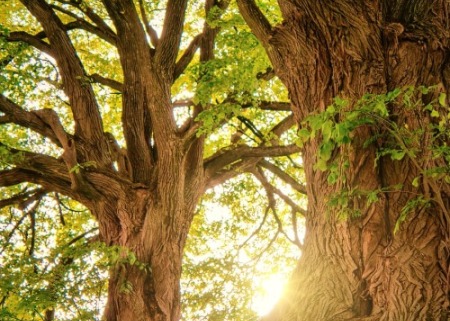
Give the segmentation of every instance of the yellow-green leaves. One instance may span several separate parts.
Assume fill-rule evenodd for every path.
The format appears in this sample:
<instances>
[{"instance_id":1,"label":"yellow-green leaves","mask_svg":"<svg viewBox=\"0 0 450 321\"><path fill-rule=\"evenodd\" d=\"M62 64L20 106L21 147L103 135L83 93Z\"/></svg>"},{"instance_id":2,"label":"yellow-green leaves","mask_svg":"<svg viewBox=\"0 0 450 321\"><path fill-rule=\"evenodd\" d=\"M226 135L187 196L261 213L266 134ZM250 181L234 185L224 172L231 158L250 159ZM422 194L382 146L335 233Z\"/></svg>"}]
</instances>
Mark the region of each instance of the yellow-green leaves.
<instances>
[{"instance_id":1,"label":"yellow-green leaves","mask_svg":"<svg viewBox=\"0 0 450 321\"><path fill-rule=\"evenodd\" d=\"M446 107L446 93L440 93L439 96L438 100L439 104L443 107Z\"/></svg>"}]
</instances>

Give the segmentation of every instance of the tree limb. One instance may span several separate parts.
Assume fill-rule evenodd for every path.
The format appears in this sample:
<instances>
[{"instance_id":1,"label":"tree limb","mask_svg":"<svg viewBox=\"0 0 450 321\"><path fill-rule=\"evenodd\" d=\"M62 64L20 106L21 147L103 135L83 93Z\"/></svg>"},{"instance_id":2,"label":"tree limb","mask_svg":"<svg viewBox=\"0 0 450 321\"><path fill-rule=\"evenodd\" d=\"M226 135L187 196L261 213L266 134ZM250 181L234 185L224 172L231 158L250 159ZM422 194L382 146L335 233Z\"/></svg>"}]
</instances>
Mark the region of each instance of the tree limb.
<instances>
[{"instance_id":1,"label":"tree limb","mask_svg":"<svg viewBox=\"0 0 450 321\"><path fill-rule=\"evenodd\" d=\"M205 63L210 60L214 59L214 50L216 37L220 30L219 27L212 28L206 20L204 23L202 34L198 36L198 45L200 49L200 63ZM203 109L204 107L197 103L196 108L195 116L188 120L185 124L190 126L190 128L183 126L184 139L188 142L195 140L197 130L200 124L195 122L195 118ZM207 18L213 6L216 6L222 10L225 10L228 6L230 2L229 0L217 1L219 0L205 0L205 15ZM176 67L175 75L177 75L183 71L192 59L197 48L193 47L191 52L188 47L185 53L189 54L184 59L180 59ZM197 82L201 82L203 76L201 73ZM189 46L195 45L196 38Z\"/></svg>"},{"instance_id":2,"label":"tree limb","mask_svg":"<svg viewBox=\"0 0 450 321\"><path fill-rule=\"evenodd\" d=\"M62 194L66 195L80 202L84 201L84 199L81 195L77 193L72 190L70 184L70 180L65 180L55 176L46 176L39 172L21 168L12 168L14 169L4 170L0 171L0 187L14 186L15 185L27 182L37 184L43 186L46 190L51 191L55 191Z\"/></svg>"},{"instance_id":3,"label":"tree limb","mask_svg":"<svg viewBox=\"0 0 450 321\"><path fill-rule=\"evenodd\" d=\"M253 167L266 156L276 156L278 155L265 155L255 156L233 155L234 150L236 149L228 147L218 151L216 154L206 159L204 164L207 184L206 184L207 188L220 184L227 180L232 178ZM295 123L292 113L291 115L282 120L281 122L274 126L270 132L277 137L281 136L284 132L293 126ZM300 151L300 148L294 145L288 145L295 151L282 155L277 156L289 156L289 155ZM270 142L273 146L270 148L285 147L289 146L278 146L278 139L274 138ZM259 147L240 146L237 148L268 148L261 144ZM223 160L227 168L221 167L220 166ZM227 162L227 158L231 159L231 163ZM237 156L237 160L233 158ZM210 160L211 163L207 164ZM240 161L239 158L243 158Z\"/></svg>"},{"instance_id":4,"label":"tree limb","mask_svg":"<svg viewBox=\"0 0 450 321\"><path fill-rule=\"evenodd\" d=\"M264 214L263 218L261 222L258 226L246 239L243 243L238 246L238 251L242 249L246 244L260 232L266 221L270 210L270 207L268 206L265 211Z\"/></svg>"},{"instance_id":5,"label":"tree limb","mask_svg":"<svg viewBox=\"0 0 450 321\"><path fill-rule=\"evenodd\" d=\"M10 123L14 123L23 127L32 129L43 136L48 138L54 143L58 146L62 146L58 139L56 135L48 124L43 121L35 112L30 112L23 109L18 105L6 97L0 93L0 111L7 115L0 117L0 124Z\"/></svg>"},{"instance_id":6,"label":"tree limb","mask_svg":"<svg viewBox=\"0 0 450 321\"><path fill-rule=\"evenodd\" d=\"M98 14L96 14L94 10L86 4L86 2L75 0L66 1L62 0L56 0L60 3L66 5L70 5L79 10L87 16L97 27L93 26L88 22L80 18L69 10L66 10L60 7L54 6L56 10L60 11L72 17L76 20L82 20L90 25L95 29L99 30L99 36L102 38L100 34L105 36L105 38L111 39L113 42L107 41L113 44L116 42L116 35L114 32L105 22Z\"/></svg>"},{"instance_id":7,"label":"tree limb","mask_svg":"<svg viewBox=\"0 0 450 321\"><path fill-rule=\"evenodd\" d=\"M35 189L28 191L24 191L9 198L0 200L0 208L7 207L5 206L18 205L18 209L23 209L28 206L28 204L36 200L38 198L43 196L41 195L46 193L46 191L45 190L38 188L39 189Z\"/></svg>"},{"instance_id":8,"label":"tree limb","mask_svg":"<svg viewBox=\"0 0 450 321\"><path fill-rule=\"evenodd\" d=\"M96 35L110 44L114 46L116 46L116 44L117 38L115 34L110 32L106 32L102 29L98 27L93 25L86 21L82 19L77 20L69 23L65 25L66 30L81 29Z\"/></svg>"},{"instance_id":9,"label":"tree limb","mask_svg":"<svg viewBox=\"0 0 450 321\"><path fill-rule=\"evenodd\" d=\"M119 91L117 92L122 92L123 90L123 84L115 80L108 78L102 76L96 73L89 75L90 80L91 79L96 83L98 83L109 87L113 89Z\"/></svg>"},{"instance_id":10,"label":"tree limb","mask_svg":"<svg viewBox=\"0 0 450 321\"><path fill-rule=\"evenodd\" d=\"M212 187L222 184L228 180L233 178L249 170L257 165L261 158L247 158L247 159L239 161L231 165L226 169L221 169L214 173L207 173L210 174L206 178L205 190Z\"/></svg>"},{"instance_id":11,"label":"tree limb","mask_svg":"<svg viewBox=\"0 0 450 321\"><path fill-rule=\"evenodd\" d=\"M104 32L102 33L109 35L110 39L115 39L114 42L116 42L117 38L116 34L115 33L105 22L99 15L95 13L95 11L84 2L82 6L81 7L81 2L77 2L77 7L93 22Z\"/></svg>"},{"instance_id":12,"label":"tree limb","mask_svg":"<svg viewBox=\"0 0 450 321\"><path fill-rule=\"evenodd\" d=\"M269 41L272 31L272 27L267 19L260 10L256 4L254 0L237 0L238 7L243 17L255 35L261 42L266 49L269 45Z\"/></svg>"},{"instance_id":13,"label":"tree limb","mask_svg":"<svg viewBox=\"0 0 450 321\"><path fill-rule=\"evenodd\" d=\"M202 33L201 35L197 35L191 42L188 47L184 52L177 62L175 67L174 74L173 78L176 79L181 75L192 60L198 48L199 48L202 37Z\"/></svg>"},{"instance_id":14,"label":"tree limb","mask_svg":"<svg viewBox=\"0 0 450 321\"><path fill-rule=\"evenodd\" d=\"M56 5L52 4L51 3L51 8L64 14L77 20L81 19L81 17L77 15L72 11L68 10Z\"/></svg>"},{"instance_id":15,"label":"tree limb","mask_svg":"<svg viewBox=\"0 0 450 321\"><path fill-rule=\"evenodd\" d=\"M272 195L269 199L275 200L273 198L274 194L278 195L281 199L287 203L292 209L299 213L303 215L305 215L306 211L298 206L294 201L285 194L279 189L274 186L270 183L261 167L258 166L256 170L250 171L260 182L263 186L266 191L267 192Z\"/></svg>"},{"instance_id":16,"label":"tree limb","mask_svg":"<svg viewBox=\"0 0 450 321\"><path fill-rule=\"evenodd\" d=\"M291 102L273 101L258 101L260 102L245 103L240 105L243 109L258 108L262 110L269 111L291 111ZM173 102L172 105L175 107L189 107L194 105L193 101L188 99L189 100L178 100ZM226 102L237 102L236 100L228 99L227 98Z\"/></svg>"},{"instance_id":17,"label":"tree limb","mask_svg":"<svg viewBox=\"0 0 450 321\"><path fill-rule=\"evenodd\" d=\"M80 165L76 163L72 168L68 168L72 165L69 162L72 156L65 155L66 149L61 158L57 159L47 155L14 149L1 143L0 145L6 148L12 156L11 162L15 167L12 169L2 171L3 177L0 176L0 186L9 186L27 182L38 184L48 191L54 191L68 196L83 203L85 200L95 200L100 195L86 179L83 174L82 167L75 168ZM16 177L10 176L15 174Z\"/></svg>"},{"instance_id":18,"label":"tree limb","mask_svg":"<svg viewBox=\"0 0 450 321\"><path fill-rule=\"evenodd\" d=\"M126 152L130 165L130 173L133 181L145 184L150 180L151 172L154 163L153 152L154 147L150 142L152 136L156 146L166 143L171 135L174 136L176 132L176 126L171 109L162 105L167 102L165 97L156 97L154 93L150 92L145 83L144 79L148 82L160 82L152 77L160 77L159 70L160 66L155 63L148 43L146 34L133 1L129 0L103 0L104 5L116 27L118 36L117 45L124 75L124 80L122 96L122 125L127 148ZM125 90L129 88L134 90Z\"/></svg>"},{"instance_id":19,"label":"tree limb","mask_svg":"<svg viewBox=\"0 0 450 321\"><path fill-rule=\"evenodd\" d=\"M158 47L159 39L155 29L151 26L147 17L147 16L144 5L143 0L139 0L139 5L141 13L141 15L146 31L154 48Z\"/></svg>"},{"instance_id":20,"label":"tree limb","mask_svg":"<svg viewBox=\"0 0 450 321\"><path fill-rule=\"evenodd\" d=\"M306 194L306 186L302 184L298 183L298 181L293 178L288 174L275 165L268 161L263 159L259 162L259 166L260 165L274 174L284 181L284 182L288 184L299 193Z\"/></svg>"},{"instance_id":21,"label":"tree limb","mask_svg":"<svg viewBox=\"0 0 450 321\"><path fill-rule=\"evenodd\" d=\"M175 67L175 63L181 39L188 0L167 0L166 11L162 31L159 42L159 46L156 48L155 61L158 65L163 66L163 68L169 75L173 75Z\"/></svg>"},{"instance_id":22,"label":"tree limb","mask_svg":"<svg viewBox=\"0 0 450 321\"><path fill-rule=\"evenodd\" d=\"M289 155L300 151L300 149L297 145L293 144L292 145L282 146L263 146L255 147L243 146L239 146L235 148L227 149L223 150L209 158L205 160L205 170L207 174L207 177L211 177L217 171L244 158L269 157L276 157Z\"/></svg>"},{"instance_id":23,"label":"tree limb","mask_svg":"<svg viewBox=\"0 0 450 321\"><path fill-rule=\"evenodd\" d=\"M277 213L276 208L276 201L273 194L276 194L285 202L291 207L293 211L292 215L296 215L298 213L305 215L306 211L298 206L297 207L296 203L269 182L264 173L259 166L256 170L250 171L260 182L265 190L269 200L269 206L272 210L272 212L277 223L279 231L292 243L296 245L301 249L303 245L300 241L298 235L298 231L294 230L294 239L291 239L284 230L283 225ZM296 219L293 222L293 228L297 228Z\"/></svg>"},{"instance_id":24,"label":"tree limb","mask_svg":"<svg viewBox=\"0 0 450 321\"><path fill-rule=\"evenodd\" d=\"M17 31L15 32L11 32L7 38L5 39L9 42L23 42L28 44L32 46L40 51L45 53L52 57L55 57L55 53L56 54L49 44L45 42L42 39L46 37L41 33L37 35L32 35L26 32L22 31Z\"/></svg>"},{"instance_id":25,"label":"tree limb","mask_svg":"<svg viewBox=\"0 0 450 321\"><path fill-rule=\"evenodd\" d=\"M69 98L72 111L75 121L75 135L95 145L100 145L104 138L101 118L93 89L90 84L86 82L86 75L82 64L70 39L67 34L64 26L51 7L43 0L20 0L26 7L36 18L41 24L54 52L54 56L61 74L64 86L64 91ZM102 159L101 148L94 148L91 152L94 159Z\"/></svg>"},{"instance_id":26,"label":"tree limb","mask_svg":"<svg viewBox=\"0 0 450 321\"><path fill-rule=\"evenodd\" d=\"M180 130L183 134L185 142L189 144L192 140L197 134L198 129L202 126L201 122L193 121L200 111L199 105L194 105L192 101L186 100L181 101L177 101L173 103L173 107L181 107L185 106L188 107L192 106L196 107L197 111L195 112L194 116L187 120L185 124L182 125L182 131ZM273 128L270 132L276 136L280 136L284 132L293 126L295 123L292 113L284 119ZM274 102L273 106L270 102L263 102L263 107L265 106L267 110L276 110L274 106L279 106L284 109L277 109L283 112L285 107L286 109L288 103L280 102ZM243 108L251 108L255 106L252 104L243 105ZM269 108L270 105L273 108Z\"/></svg>"},{"instance_id":27,"label":"tree limb","mask_svg":"<svg viewBox=\"0 0 450 321\"><path fill-rule=\"evenodd\" d=\"M268 101L267 101L262 101L257 104L257 107L263 110L276 111L291 111L291 103L289 102ZM247 107L245 104L244 107Z\"/></svg>"},{"instance_id":28,"label":"tree limb","mask_svg":"<svg viewBox=\"0 0 450 321\"><path fill-rule=\"evenodd\" d=\"M298 206L290 197L285 194L280 190L272 185L273 184L268 183L265 187L270 191L275 194L277 195L287 204L294 210L298 213L302 214L304 217L306 214L306 210ZM253 172L250 173L254 173L254 170Z\"/></svg>"}]
</instances>

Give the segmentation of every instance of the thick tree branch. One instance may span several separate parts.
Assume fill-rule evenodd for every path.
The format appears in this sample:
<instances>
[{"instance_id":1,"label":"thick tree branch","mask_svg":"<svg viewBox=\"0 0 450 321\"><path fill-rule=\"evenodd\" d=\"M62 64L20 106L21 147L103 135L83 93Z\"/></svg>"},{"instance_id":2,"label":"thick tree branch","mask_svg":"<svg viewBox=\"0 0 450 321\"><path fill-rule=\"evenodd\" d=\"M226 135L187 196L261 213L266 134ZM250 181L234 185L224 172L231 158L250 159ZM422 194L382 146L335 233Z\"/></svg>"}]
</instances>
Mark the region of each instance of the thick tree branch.
<instances>
[{"instance_id":1,"label":"thick tree branch","mask_svg":"<svg viewBox=\"0 0 450 321\"><path fill-rule=\"evenodd\" d=\"M109 87L113 89L119 91L117 92L122 92L123 90L123 84L115 80L108 78L102 76L96 73L93 74L88 77L93 81L93 82L101 84Z\"/></svg>"},{"instance_id":2,"label":"thick tree branch","mask_svg":"<svg viewBox=\"0 0 450 321\"><path fill-rule=\"evenodd\" d=\"M294 117L295 116L291 113L290 115L285 118L280 122L272 128L271 133L273 133L275 136L279 137L285 132L291 128L296 124Z\"/></svg>"},{"instance_id":3,"label":"thick tree branch","mask_svg":"<svg viewBox=\"0 0 450 321\"><path fill-rule=\"evenodd\" d=\"M74 12L67 9L65 9L57 5L52 5L51 3L51 8L64 14L77 20L81 19L81 17L74 13Z\"/></svg>"},{"instance_id":4,"label":"thick tree branch","mask_svg":"<svg viewBox=\"0 0 450 321\"><path fill-rule=\"evenodd\" d=\"M57 1L65 5L71 4L75 8L79 10L87 16L95 25L93 25L71 11L55 5L50 5L53 9L63 13L75 19L75 20L65 25L66 30L79 29L83 29L96 35L111 44L115 46L117 38L114 32L105 22L100 16L96 14L94 10L85 3L83 3L80 1Z\"/></svg>"},{"instance_id":5,"label":"thick tree branch","mask_svg":"<svg viewBox=\"0 0 450 321\"><path fill-rule=\"evenodd\" d=\"M257 104L257 107L263 110L276 111L291 111L291 103L287 102L269 101L262 101ZM243 106L246 107L248 106Z\"/></svg>"},{"instance_id":6,"label":"thick tree branch","mask_svg":"<svg viewBox=\"0 0 450 321\"><path fill-rule=\"evenodd\" d=\"M201 122L196 122L192 119L195 119L200 111L199 106L194 105L193 102L184 100L186 101L177 101L173 103L173 107L191 106L195 106L197 110L192 118L187 120L180 130L183 135L184 139L188 144L196 137L198 129L202 126ZM295 122L292 114L283 120L272 129L270 133L271 133L279 137L281 134L293 126ZM288 103L280 102L260 102L262 103L256 107L262 107L260 108L266 110L281 111L285 111L284 108L287 108ZM251 108L256 106L253 104L247 104L242 106L244 108Z\"/></svg>"},{"instance_id":7,"label":"thick tree branch","mask_svg":"<svg viewBox=\"0 0 450 321\"><path fill-rule=\"evenodd\" d=\"M82 64L70 39L66 32L65 27L49 5L43 0L20 0L37 19L41 24L53 50L55 53L54 57L56 61L62 77L65 92L69 99L75 121L75 135L81 137L86 141L90 142L94 145L100 145L104 138L103 133L102 123L94 92L90 84L86 82L86 76ZM102 159L101 148L93 148L91 152L94 159Z\"/></svg>"},{"instance_id":8,"label":"thick tree branch","mask_svg":"<svg viewBox=\"0 0 450 321\"><path fill-rule=\"evenodd\" d=\"M68 196L80 202L84 201L80 194L77 193L72 190L70 184L70 180L65 180L58 177L52 176L46 176L41 172L20 168L12 168L14 169L0 171L0 187L14 186L15 185L27 182L37 184L43 186L46 190L50 191L54 191Z\"/></svg>"},{"instance_id":9,"label":"thick tree branch","mask_svg":"<svg viewBox=\"0 0 450 321\"><path fill-rule=\"evenodd\" d=\"M270 67L269 66L266 70L266 72L259 72L257 75L257 79L262 79L268 81L275 77L276 75L274 69Z\"/></svg>"},{"instance_id":10,"label":"thick tree branch","mask_svg":"<svg viewBox=\"0 0 450 321\"><path fill-rule=\"evenodd\" d=\"M95 13L95 11L84 2L82 6L80 1L76 3L77 8L85 14L91 21L95 23L95 25L103 31L103 34L107 35L116 42L117 38L116 34L114 32L105 22L99 15Z\"/></svg>"},{"instance_id":11,"label":"thick tree branch","mask_svg":"<svg viewBox=\"0 0 450 321\"><path fill-rule=\"evenodd\" d=\"M82 29L88 32L96 35L110 44L116 47L116 42L117 40L116 35L110 32L106 32L102 29L98 27L93 25L86 21L81 19L76 20L65 25L66 30Z\"/></svg>"},{"instance_id":12,"label":"thick tree branch","mask_svg":"<svg viewBox=\"0 0 450 321\"><path fill-rule=\"evenodd\" d=\"M0 186L8 186L26 182L42 185L47 191L54 191L69 196L81 202L82 197L86 202L86 199L93 200L97 198L99 194L87 180L84 175L83 167L73 159L73 153L66 149L61 157L57 159L50 156L12 148L0 143L0 146L6 148L11 156L10 163L16 167L8 171L4 171L4 180L0 180ZM13 172L17 172L17 181L8 174ZM76 162L73 166L71 162Z\"/></svg>"},{"instance_id":13,"label":"thick tree branch","mask_svg":"<svg viewBox=\"0 0 450 321\"><path fill-rule=\"evenodd\" d=\"M173 79L175 80L176 79L181 75L192 60L198 48L199 48L202 37L202 35L197 35L191 42L188 47L184 52L177 62L175 67Z\"/></svg>"},{"instance_id":14,"label":"thick tree branch","mask_svg":"<svg viewBox=\"0 0 450 321\"><path fill-rule=\"evenodd\" d=\"M150 25L145 9L144 5L143 0L139 0L139 4L142 20L144 24L147 33L154 48L158 47L159 39L156 30Z\"/></svg>"},{"instance_id":15,"label":"thick tree branch","mask_svg":"<svg viewBox=\"0 0 450 321\"><path fill-rule=\"evenodd\" d=\"M0 94L0 111L6 114L4 115L6 116L0 117L0 124L10 123L14 123L23 127L29 128L46 137L50 139L54 143L58 146L62 146L61 145L56 135L48 124L41 119L35 112L30 112L23 109L18 105L9 99L4 96Z\"/></svg>"},{"instance_id":16,"label":"thick tree branch","mask_svg":"<svg viewBox=\"0 0 450 321\"><path fill-rule=\"evenodd\" d=\"M61 159L57 159L47 155L24 151L12 148L0 143L0 146L4 148L9 151L10 157L10 162L18 168L34 171L43 175L49 175L47 176L57 177L62 180L66 180L70 181L68 171L64 163Z\"/></svg>"},{"instance_id":17,"label":"thick tree branch","mask_svg":"<svg viewBox=\"0 0 450 321\"><path fill-rule=\"evenodd\" d=\"M220 29L219 27L211 27L209 23L205 21L203 30L202 34L203 34L200 45L201 50L200 51L200 62L204 63L210 60L214 59L215 39ZM205 16L208 18L211 10L216 6L222 10L224 10L228 5L230 1L205 0Z\"/></svg>"},{"instance_id":18,"label":"thick tree branch","mask_svg":"<svg viewBox=\"0 0 450 321\"><path fill-rule=\"evenodd\" d=\"M0 199L0 208L7 207L5 206L17 205L19 209L23 209L25 208L31 203L42 197L46 192L45 190L38 188L39 189L35 189L27 191L26 190L9 198L5 199Z\"/></svg>"},{"instance_id":19,"label":"thick tree branch","mask_svg":"<svg viewBox=\"0 0 450 321\"><path fill-rule=\"evenodd\" d=\"M207 181L207 188L220 184L240 174L245 171L247 171L258 164L264 157L269 156L275 157L276 155L244 156L236 155L238 159L232 159L231 163L226 162L228 157L233 158L233 151L236 149L230 148L226 148L219 151L216 154L205 160L205 170ZM293 126L295 122L291 114L275 126L269 131L277 137L279 137L287 130ZM288 145L296 151L285 154L288 156L301 150L296 145ZM270 142L274 148L278 147L278 139L273 138ZM226 163L222 168L220 167L222 160ZM211 167L211 162L207 167L206 162L211 161L213 165ZM240 148L252 148L248 146L240 146ZM252 147L257 149L262 147L267 148L262 145L258 147ZM241 162L238 158L242 158Z\"/></svg>"},{"instance_id":20,"label":"thick tree branch","mask_svg":"<svg viewBox=\"0 0 450 321\"><path fill-rule=\"evenodd\" d=\"M76 173L73 169L78 166L77 153L84 154L83 150L90 146L76 145L74 138L65 131L55 111L51 109L45 109L29 112L24 110L4 96L0 95L0 110L7 115L0 117L0 124L12 122L24 127L32 129L50 139L58 146L64 149L62 157L66 166L59 167L60 161L49 156L23 151L16 150L8 147L0 143L0 145L4 146L13 154L20 155L19 160L15 165L32 170L41 171L46 168L53 168L51 175L58 174L64 177L69 176L72 182L72 187L74 190L81 189L89 189L80 173Z\"/></svg>"},{"instance_id":21,"label":"thick tree branch","mask_svg":"<svg viewBox=\"0 0 450 321\"><path fill-rule=\"evenodd\" d=\"M9 36L5 39L10 42L17 42L19 41L24 42L34 47L42 52L44 52L51 56L55 56L51 46L41 39L47 38L46 32L40 32L35 35L32 35L26 32L22 31L17 31L15 32L11 32ZM67 31L78 29L81 29L96 35L100 38L104 40L114 46L116 45L116 35L110 30L105 33L105 30L94 25L74 15L77 20L68 23L64 25L64 29Z\"/></svg>"},{"instance_id":22,"label":"thick tree branch","mask_svg":"<svg viewBox=\"0 0 450 321\"><path fill-rule=\"evenodd\" d=\"M160 66L171 76L173 75L175 67L175 63L181 40L187 5L188 0L167 0L166 11L161 35L157 49L156 47L155 62Z\"/></svg>"},{"instance_id":23,"label":"thick tree branch","mask_svg":"<svg viewBox=\"0 0 450 321\"><path fill-rule=\"evenodd\" d=\"M299 193L306 194L306 186L300 183L284 171L280 169L280 168L266 160L262 160L259 162L259 166L260 165L274 174L284 181L284 182L288 184Z\"/></svg>"},{"instance_id":24,"label":"thick tree branch","mask_svg":"<svg viewBox=\"0 0 450 321\"><path fill-rule=\"evenodd\" d=\"M247 158L247 159L239 161L231 165L225 169L218 170L216 173L208 173L211 175L206 177L205 190L213 187L222 184L228 180L238 176L245 172L249 172L253 168L254 168L261 159L262 158Z\"/></svg>"},{"instance_id":25,"label":"thick tree branch","mask_svg":"<svg viewBox=\"0 0 450 321\"><path fill-rule=\"evenodd\" d=\"M210 60L214 59L214 50L216 37L220 30L219 26L212 28L206 20L204 23L202 34L196 37L177 64L175 74L176 76L183 71L192 59L197 48L196 38L198 37L198 46L200 49L200 62L205 63ZM182 129L186 141L190 142L191 140L195 139L197 130L200 124L195 122L195 118L203 109L205 107L198 104L196 107L196 111L194 116L186 122ZM212 8L215 6L224 11L228 6L230 2L229 0L217 1L219 0L205 0L205 16L208 17ZM203 75L200 73L198 82L201 82Z\"/></svg>"},{"instance_id":26,"label":"thick tree branch","mask_svg":"<svg viewBox=\"0 0 450 321\"><path fill-rule=\"evenodd\" d=\"M175 134L176 127L172 111L164 106L166 99L162 97L157 97L148 87L150 83L162 85L159 72L160 66L156 66L148 43L146 34L133 1L129 0L103 0L104 5L116 28L118 36L117 46L122 67L124 79L122 95L122 122L127 148L127 156L130 166L130 176L134 182L146 183L150 180L151 172L154 163L153 154L153 147L150 142L153 136L155 145L167 141L168 137Z\"/></svg>"},{"instance_id":27,"label":"thick tree branch","mask_svg":"<svg viewBox=\"0 0 450 321\"><path fill-rule=\"evenodd\" d=\"M36 35L32 35L26 32L22 31L17 31L15 32L11 32L7 38L6 39L7 41L12 42L23 42L28 44L32 46L40 51L45 53L49 55L50 56L54 57L56 53L54 51L49 44L41 39L45 38L45 34L41 33L40 33Z\"/></svg>"},{"instance_id":28,"label":"thick tree branch","mask_svg":"<svg viewBox=\"0 0 450 321\"><path fill-rule=\"evenodd\" d=\"M271 35L272 29L271 25L267 19L260 10L256 4L254 0L236 0L240 11L245 20L255 35L261 42L266 49L269 45L269 40Z\"/></svg>"},{"instance_id":29,"label":"thick tree branch","mask_svg":"<svg viewBox=\"0 0 450 321\"><path fill-rule=\"evenodd\" d=\"M244 109L257 108L262 110L271 111L291 111L291 105L289 102L273 101L258 101L260 102L245 103L240 106ZM193 101L189 100L177 100L171 104L175 107L187 107L194 106ZM228 99L227 98L226 102L237 102L236 100Z\"/></svg>"},{"instance_id":30,"label":"thick tree branch","mask_svg":"<svg viewBox=\"0 0 450 321\"><path fill-rule=\"evenodd\" d=\"M282 146L263 146L255 147L243 146L239 146L235 148L227 149L221 151L217 154L205 160L205 169L208 177L212 177L212 174L227 166L232 164L244 158L269 157L274 157L285 156L293 154L300 151L300 149L297 145L293 144L292 145Z\"/></svg>"}]
</instances>

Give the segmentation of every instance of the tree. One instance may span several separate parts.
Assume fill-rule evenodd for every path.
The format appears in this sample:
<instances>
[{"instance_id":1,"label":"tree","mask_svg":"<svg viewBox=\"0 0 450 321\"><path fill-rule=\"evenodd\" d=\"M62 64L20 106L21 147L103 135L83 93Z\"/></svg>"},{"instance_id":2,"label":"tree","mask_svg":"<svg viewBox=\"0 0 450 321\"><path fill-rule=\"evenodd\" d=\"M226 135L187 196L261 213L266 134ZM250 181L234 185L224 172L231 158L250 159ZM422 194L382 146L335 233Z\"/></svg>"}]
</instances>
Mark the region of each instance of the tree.
<instances>
[{"instance_id":1,"label":"tree","mask_svg":"<svg viewBox=\"0 0 450 321\"><path fill-rule=\"evenodd\" d=\"M70 266L83 255L71 250L80 241L87 239L78 249L96 250L89 241L95 240L96 227L91 222L82 228L64 222L69 219L86 219L86 207L98 224L99 240L111 247L108 251L116 263L110 268L105 320L180 320L180 282L182 254L198 201L205 191L245 172L251 173L259 180L269 196L268 212L272 211L281 232L281 221L274 210L275 194L290 203L294 225L299 208L271 183L266 174L272 172L301 192L305 189L284 171L266 159L294 154L299 150L288 131L294 124L287 101L270 102L276 95L276 86L267 94L264 87L268 63L254 37L241 28L241 20L232 14L221 24L219 19L229 5L227 1L208 1L189 5L187 0L152 1L112 0L97 1L77 0L22 0L2 3L4 19L1 26L1 60L0 131L2 206L14 206L23 212L11 210L8 220L14 227L3 235L11 244L17 231L24 234L22 247L30 255L26 264L13 254L13 259L31 269L32 274L47 273L45 299L36 311L46 320L54 320L55 289L64 283L65 271L70 271L68 279L78 277L86 281L80 289L97 288L88 275L100 274L99 267L109 265L98 258L82 261L89 274ZM36 210L39 206L59 208L65 243L58 239L37 238L37 226L51 229L55 217ZM39 268L43 257L35 248L46 242L63 243L55 253L58 264ZM237 41L249 51L243 58L248 68L233 68L235 48ZM215 145L207 137L214 137L218 128L226 128L228 140ZM221 57L215 58L220 28L228 30L222 40ZM299 236L295 233L291 240L300 245ZM18 272L13 268L5 283ZM7 292L2 298L2 304L10 298ZM20 229L27 217L31 223ZM41 295L39 291L29 296Z\"/></svg>"},{"instance_id":2,"label":"tree","mask_svg":"<svg viewBox=\"0 0 450 321\"><path fill-rule=\"evenodd\" d=\"M278 1L284 21L274 27L254 0L237 0L240 11L248 24L265 48L276 74L288 88L295 118L300 127L299 134L303 141L302 154L307 184L308 206L306 217L306 237L302 256L285 297L265 320L447 320L449 316L449 220L450 216L448 95L450 82L449 27L450 19L447 2L442 0L426 1L417 0L403 1L316 1L300 0Z\"/></svg>"}]
</instances>

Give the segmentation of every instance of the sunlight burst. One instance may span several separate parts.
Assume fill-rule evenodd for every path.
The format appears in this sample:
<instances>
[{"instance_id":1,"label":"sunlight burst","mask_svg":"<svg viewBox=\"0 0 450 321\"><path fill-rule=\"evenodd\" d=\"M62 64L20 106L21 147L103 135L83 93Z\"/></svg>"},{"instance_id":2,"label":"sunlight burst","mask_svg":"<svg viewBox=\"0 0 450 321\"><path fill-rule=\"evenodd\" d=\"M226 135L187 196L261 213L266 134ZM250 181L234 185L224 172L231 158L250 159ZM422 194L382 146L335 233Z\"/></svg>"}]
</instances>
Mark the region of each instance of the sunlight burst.
<instances>
[{"instance_id":1,"label":"sunlight burst","mask_svg":"<svg viewBox=\"0 0 450 321\"><path fill-rule=\"evenodd\" d=\"M277 274L269 277L261 282L257 287L259 291L257 295L255 295L252 305L252 309L257 312L259 316L263 316L268 314L274 307L280 298L283 292L286 282L286 276L283 274Z\"/></svg>"}]
</instances>

